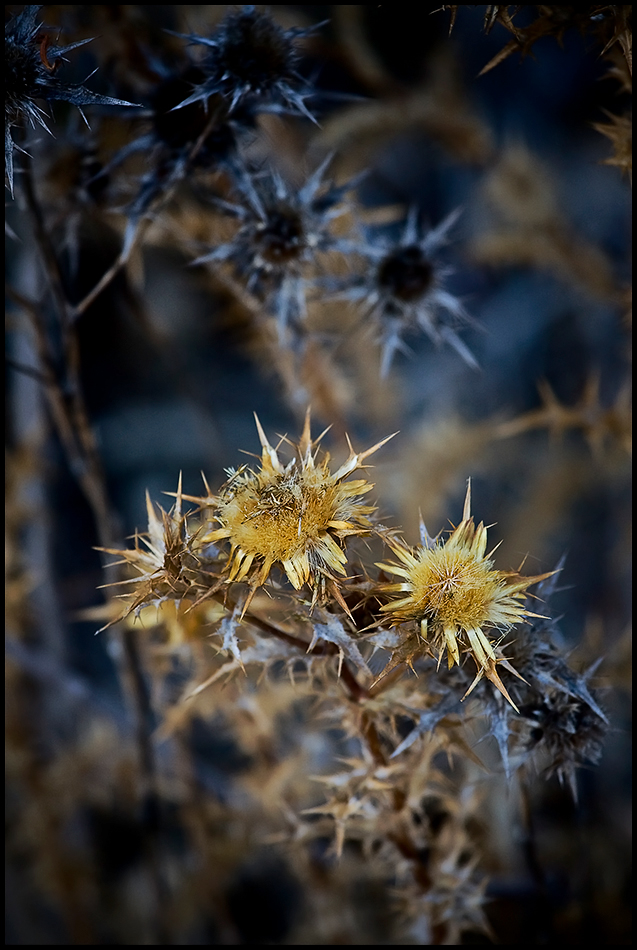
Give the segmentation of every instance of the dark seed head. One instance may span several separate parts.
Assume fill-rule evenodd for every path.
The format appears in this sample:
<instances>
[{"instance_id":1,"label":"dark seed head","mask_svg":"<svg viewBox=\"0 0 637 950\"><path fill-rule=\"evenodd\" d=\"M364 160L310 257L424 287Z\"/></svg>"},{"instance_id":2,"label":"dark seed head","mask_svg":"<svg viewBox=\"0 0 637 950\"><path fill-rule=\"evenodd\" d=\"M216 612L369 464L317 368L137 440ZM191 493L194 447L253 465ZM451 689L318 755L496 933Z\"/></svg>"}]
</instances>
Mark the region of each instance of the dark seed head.
<instances>
[{"instance_id":1,"label":"dark seed head","mask_svg":"<svg viewBox=\"0 0 637 950\"><path fill-rule=\"evenodd\" d=\"M273 264L284 263L298 256L304 245L304 233L302 223L298 213L290 209L279 209L269 212L267 221L258 232L258 240L262 256L269 262Z\"/></svg>"},{"instance_id":2,"label":"dark seed head","mask_svg":"<svg viewBox=\"0 0 637 950\"><path fill-rule=\"evenodd\" d=\"M268 16L254 11L250 10L229 15L224 24L218 47L210 53L205 65L218 81L222 81L223 74L227 74L227 83L236 86L242 86L253 93L261 93L271 88L277 83L290 78L296 59L296 54L291 37Z\"/></svg>"},{"instance_id":3,"label":"dark seed head","mask_svg":"<svg viewBox=\"0 0 637 950\"><path fill-rule=\"evenodd\" d=\"M434 273L433 268L422 251L417 245L400 248L381 262L378 274L378 285L398 299L408 302L417 299L422 296L430 289Z\"/></svg>"},{"instance_id":4,"label":"dark seed head","mask_svg":"<svg viewBox=\"0 0 637 950\"><path fill-rule=\"evenodd\" d=\"M191 94L193 87L201 83L204 78L203 74L197 67L190 67L179 75L169 77L159 84L151 96L150 103L153 113L153 125L156 136L171 148L180 148L196 141L203 131L210 117L202 102L197 102L176 111L171 111Z\"/></svg>"}]
</instances>

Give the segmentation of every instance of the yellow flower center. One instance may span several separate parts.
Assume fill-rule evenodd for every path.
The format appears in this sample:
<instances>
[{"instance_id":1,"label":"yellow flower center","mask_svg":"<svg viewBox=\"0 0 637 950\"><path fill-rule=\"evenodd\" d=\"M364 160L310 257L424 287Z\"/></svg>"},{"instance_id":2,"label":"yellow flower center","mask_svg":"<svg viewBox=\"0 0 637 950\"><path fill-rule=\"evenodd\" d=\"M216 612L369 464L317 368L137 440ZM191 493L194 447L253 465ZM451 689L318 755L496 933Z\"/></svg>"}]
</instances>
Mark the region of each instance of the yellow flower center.
<instances>
[{"instance_id":1,"label":"yellow flower center","mask_svg":"<svg viewBox=\"0 0 637 950\"><path fill-rule=\"evenodd\" d=\"M493 605L502 594L502 583L498 572L491 570L492 561L478 559L458 551L450 551L441 546L433 549L420 551L418 560L410 572L409 583L411 588L414 614L418 619L434 619L446 628L474 629L489 621Z\"/></svg>"},{"instance_id":2,"label":"yellow flower center","mask_svg":"<svg viewBox=\"0 0 637 950\"><path fill-rule=\"evenodd\" d=\"M242 485L220 508L221 519L231 530L232 541L247 554L252 554L276 561L284 561L293 558L298 552L317 545L328 530L330 521L334 518L338 502L338 486L326 481L325 474L318 471L293 471L281 476L257 477Z\"/></svg>"}]
</instances>

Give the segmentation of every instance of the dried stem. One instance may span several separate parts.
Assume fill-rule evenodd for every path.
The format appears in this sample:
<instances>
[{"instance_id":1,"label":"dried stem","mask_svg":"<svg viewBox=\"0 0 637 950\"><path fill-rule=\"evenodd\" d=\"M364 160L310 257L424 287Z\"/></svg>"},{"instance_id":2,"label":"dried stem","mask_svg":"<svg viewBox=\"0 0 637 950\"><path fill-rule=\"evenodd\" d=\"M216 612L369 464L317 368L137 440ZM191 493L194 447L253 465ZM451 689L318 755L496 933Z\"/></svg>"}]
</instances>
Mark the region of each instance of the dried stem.
<instances>
[{"instance_id":1,"label":"dried stem","mask_svg":"<svg viewBox=\"0 0 637 950\"><path fill-rule=\"evenodd\" d=\"M74 312L67 300L56 254L45 226L41 209L35 193L30 165L26 164L21 178L22 188L53 304L61 335L62 358L58 359L46 322L44 307L11 290L11 297L22 307L34 330L36 349L43 371L42 380L53 422L65 452L69 466L90 506L101 545L110 547L115 541L114 522L101 463L87 413L80 382L79 347L73 324ZM142 660L134 631L124 628L121 632L123 662L119 671L136 715L136 738L142 782L142 798L151 809L156 808L158 801L156 765L151 736L153 724L149 693L144 674ZM149 863L159 915L161 921L168 891L161 866L161 858L154 843ZM164 944L167 938L163 926L158 923L158 936Z\"/></svg>"},{"instance_id":2,"label":"dried stem","mask_svg":"<svg viewBox=\"0 0 637 950\"><path fill-rule=\"evenodd\" d=\"M136 224L133 233L125 242L122 250L115 261L94 287L73 309L73 318L76 319L86 311L103 291L112 281L129 259L133 250L137 245L150 224L154 215L171 200L177 187L187 174L218 119L219 110L214 110L208 123L195 143L185 161L176 165L168 179L165 187L155 201Z\"/></svg>"},{"instance_id":3,"label":"dried stem","mask_svg":"<svg viewBox=\"0 0 637 950\"><path fill-rule=\"evenodd\" d=\"M243 618L251 625L267 635L272 636L298 648L304 654L308 653L309 643L301 638L281 630L274 625L255 614L248 609ZM356 702L360 702L367 698L370 692L359 683L344 657L341 666L340 678L346 686L351 699ZM337 656L339 652L338 647L333 643L322 642L315 645L310 652L315 655L330 655ZM231 612L236 608L237 602L227 594L219 591L211 595L212 599L223 605Z\"/></svg>"}]
</instances>

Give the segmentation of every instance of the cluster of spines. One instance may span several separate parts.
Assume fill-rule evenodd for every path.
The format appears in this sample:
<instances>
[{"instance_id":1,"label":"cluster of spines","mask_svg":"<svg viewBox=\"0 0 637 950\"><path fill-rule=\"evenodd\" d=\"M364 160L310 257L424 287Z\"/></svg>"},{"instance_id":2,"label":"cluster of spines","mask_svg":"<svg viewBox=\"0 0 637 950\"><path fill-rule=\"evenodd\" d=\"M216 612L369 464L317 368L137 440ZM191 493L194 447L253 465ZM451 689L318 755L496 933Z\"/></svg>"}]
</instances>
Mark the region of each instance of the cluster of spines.
<instances>
[{"instance_id":1,"label":"cluster of spines","mask_svg":"<svg viewBox=\"0 0 637 950\"><path fill-rule=\"evenodd\" d=\"M352 447L344 463L332 471L329 454L319 448L325 432L313 440L308 410L303 430L297 444L284 437L276 448L270 442L255 414L261 452L258 470L245 465L229 472L229 479L215 495L206 482L204 496L184 495L180 483L172 511L158 516L148 498L149 529L146 537L136 536L134 549L126 551L112 551L138 571L138 577L126 582L134 586L121 619L149 604L182 600L190 611L212 596L223 603L234 585L247 585L247 595L240 600L240 620L245 617L258 588L272 587L281 591L282 576L304 602L303 588L309 591L309 616L321 605L330 604L355 633L358 628L352 611L372 600L377 606L366 614L366 624L380 632L387 623L397 630L386 666L369 686L372 693L385 689L398 672L431 654L439 667L445 651L450 672L470 655L478 669L461 696L452 691L460 701L474 691L482 679L489 681L515 712L548 683L538 656L528 657L521 645L525 643L524 627L513 651L502 645L505 636L517 624L550 622L544 615L530 609L527 589L538 584L548 596L547 582L556 572L524 577L520 572L494 569L493 552L486 553L486 526L473 524L469 484L462 519L446 540L432 539L422 525L422 544L414 548L378 523L375 507L364 502L373 485L364 478L350 479L356 470L366 469L366 460L389 440L385 439L358 453ZM368 582L362 599L356 597L361 579L347 577L348 545L351 538L379 535L388 545L397 560L376 566L402 579L398 583ZM587 703L603 725L603 715L582 683L570 690L571 700ZM504 669L521 683L515 701L499 674ZM289 442L293 457L285 464L280 455L280 443ZM183 500L197 504L194 514L183 513Z\"/></svg>"}]
</instances>

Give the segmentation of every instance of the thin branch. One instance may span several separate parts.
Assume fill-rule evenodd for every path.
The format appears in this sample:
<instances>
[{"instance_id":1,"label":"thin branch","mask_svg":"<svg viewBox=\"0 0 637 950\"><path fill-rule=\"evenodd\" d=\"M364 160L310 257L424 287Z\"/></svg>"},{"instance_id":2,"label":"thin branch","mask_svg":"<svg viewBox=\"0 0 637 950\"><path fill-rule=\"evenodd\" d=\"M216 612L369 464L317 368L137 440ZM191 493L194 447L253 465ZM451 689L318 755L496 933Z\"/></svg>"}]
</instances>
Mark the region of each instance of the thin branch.
<instances>
[{"instance_id":1,"label":"thin branch","mask_svg":"<svg viewBox=\"0 0 637 950\"><path fill-rule=\"evenodd\" d=\"M5 362L6 366L43 384L48 386L51 382L51 379L39 370L33 367L28 366L20 362L9 357L5 357Z\"/></svg>"},{"instance_id":2,"label":"thin branch","mask_svg":"<svg viewBox=\"0 0 637 950\"><path fill-rule=\"evenodd\" d=\"M132 235L124 243L122 250L115 261L94 287L73 309L73 319L76 319L86 311L126 264L132 252L145 232L152 222L152 216L168 203L173 196L179 183L183 181L218 119L219 110L214 110L206 126L193 146L185 161L177 164L168 178L165 188L145 212L136 224Z\"/></svg>"}]
</instances>

